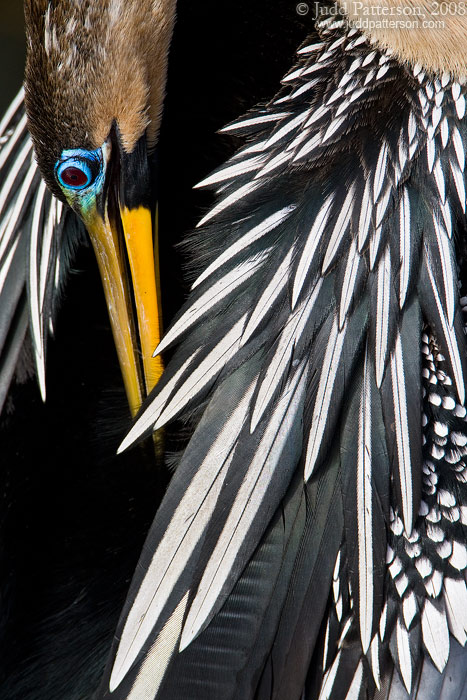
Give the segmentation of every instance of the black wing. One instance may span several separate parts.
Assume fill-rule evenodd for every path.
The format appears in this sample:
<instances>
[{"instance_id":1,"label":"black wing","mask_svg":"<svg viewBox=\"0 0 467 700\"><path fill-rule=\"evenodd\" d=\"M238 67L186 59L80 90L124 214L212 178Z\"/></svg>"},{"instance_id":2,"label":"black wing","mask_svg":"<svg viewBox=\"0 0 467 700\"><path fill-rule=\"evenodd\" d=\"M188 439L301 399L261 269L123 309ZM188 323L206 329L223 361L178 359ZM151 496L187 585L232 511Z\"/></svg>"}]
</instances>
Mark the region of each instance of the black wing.
<instances>
[{"instance_id":1,"label":"black wing","mask_svg":"<svg viewBox=\"0 0 467 700\"><path fill-rule=\"evenodd\" d=\"M445 74L436 79L401 65L340 20L319 22L320 42L306 43L277 97L225 129L247 138L244 148L202 184L218 187L219 198L191 238L191 248L204 265L189 299L158 349L179 346L162 380L146 404L123 446L177 418L191 422L194 430L149 535L122 615L101 698L357 698L383 691L397 693L397 681L415 694L421 666L434 664L438 673L448 668L450 644L466 643L466 539L464 333L459 299L456 237L465 221L465 89Z\"/></svg>"},{"instance_id":2,"label":"black wing","mask_svg":"<svg viewBox=\"0 0 467 700\"><path fill-rule=\"evenodd\" d=\"M72 241L64 235L64 229L76 228L75 216L48 191L41 177L35 160L32 143L28 132L22 89L6 113L0 125L0 411L6 397L28 334L32 342L35 368L42 395L45 399L45 368L47 339L53 328L54 311L65 271L69 266L69 254Z\"/></svg>"}]
</instances>

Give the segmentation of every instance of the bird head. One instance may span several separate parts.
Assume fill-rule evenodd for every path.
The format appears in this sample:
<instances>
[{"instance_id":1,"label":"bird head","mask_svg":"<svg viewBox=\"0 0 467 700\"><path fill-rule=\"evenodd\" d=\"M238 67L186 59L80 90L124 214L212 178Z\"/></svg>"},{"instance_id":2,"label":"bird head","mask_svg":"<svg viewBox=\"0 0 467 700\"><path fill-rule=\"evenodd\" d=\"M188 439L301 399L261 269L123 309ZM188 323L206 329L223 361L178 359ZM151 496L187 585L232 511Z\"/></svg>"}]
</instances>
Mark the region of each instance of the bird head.
<instances>
[{"instance_id":1,"label":"bird head","mask_svg":"<svg viewBox=\"0 0 467 700\"><path fill-rule=\"evenodd\" d=\"M160 309L156 229L153 166L165 90L168 54L175 14L175 0L140 0L134 3L121 0L25 0L27 55L25 77L25 101L29 128L41 174L52 192L75 211L85 224L95 251L102 279L119 360L132 413L136 412L144 397L153 387L162 371L160 359L151 357L160 337Z\"/></svg>"}]
</instances>

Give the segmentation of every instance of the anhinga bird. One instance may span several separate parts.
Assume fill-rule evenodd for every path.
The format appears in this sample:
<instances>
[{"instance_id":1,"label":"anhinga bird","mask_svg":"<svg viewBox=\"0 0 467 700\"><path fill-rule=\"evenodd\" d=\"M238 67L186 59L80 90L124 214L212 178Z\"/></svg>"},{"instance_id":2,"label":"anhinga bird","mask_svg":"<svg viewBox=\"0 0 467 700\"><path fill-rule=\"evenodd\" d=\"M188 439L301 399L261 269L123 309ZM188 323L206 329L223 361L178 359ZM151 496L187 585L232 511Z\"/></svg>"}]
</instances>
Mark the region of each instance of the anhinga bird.
<instances>
[{"instance_id":1,"label":"anhinga bird","mask_svg":"<svg viewBox=\"0 0 467 700\"><path fill-rule=\"evenodd\" d=\"M98 697L119 700L194 698L467 698L465 647L467 639L467 506L465 372L466 351L462 313L465 246L466 41L467 19L459 2L440 19L425 0L419 6L380 0L374 3L318 3L316 27L298 51L298 60L275 97L224 129L246 140L237 154L200 184L216 188L219 198L186 243L202 267L186 303L157 350L177 348L157 386L145 402L121 449L176 419L190 436L149 534L124 607ZM117 179L141 133L129 142L114 112L100 141L60 143L60 152L43 150L30 122L43 177L55 193L85 173L84 188L102 184L110 206L68 198L92 231L99 210L125 229L125 189L105 186L116 170L104 176L106 147L119 152ZM43 10L29 50L30 61L57 41L53 23L45 33ZM40 98L27 72L26 88L30 121ZM89 177L83 165L82 147L89 149ZM53 133L45 116L43 135Z\"/></svg>"},{"instance_id":2,"label":"anhinga bird","mask_svg":"<svg viewBox=\"0 0 467 700\"><path fill-rule=\"evenodd\" d=\"M153 252L152 212L153 194L149 161L158 137L166 79L167 59L175 12L173 0L135 3L125 8L118 2L84 4L72 2L25 2L28 49L24 101L28 117L24 113L22 92L5 118L3 127L15 129L3 151L3 164L20 143L22 149L9 170L3 192L3 254L9 256L3 267L5 277L13 270L17 288L22 289L14 260L21 250L24 227L17 225L26 207L33 220L28 228L30 259L27 281L32 333L38 378L45 395L44 369L46 345L54 289L60 282L61 262L59 254L63 226L62 203L66 203L78 214L90 234L102 277L115 341L131 411L135 414L145 394L153 387L161 371L161 363L152 358L154 342L160 338L160 304L158 300L157 252ZM131 270L132 290L125 284L125 253ZM139 42L124 42L123 36L139 36ZM23 168L27 169L20 186L14 187ZM44 181L34 189L40 167ZM9 385L9 373L5 373L3 394ZM18 326L18 332L25 334L25 319ZM29 193L35 192L34 201L29 211ZM17 306L13 301L8 308L12 314ZM22 345L12 342L13 353ZM133 304L137 315L133 320ZM139 369L139 350L142 361Z\"/></svg>"},{"instance_id":3,"label":"anhinga bird","mask_svg":"<svg viewBox=\"0 0 467 700\"><path fill-rule=\"evenodd\" d=\"M1 418L2 465L0 482L0 696L15 700L58 700L90 697L97 686L132 572L169 475L155 463L151 440L147 450L114 457L128 416L97 272L77 215L44 188L35 165L20 95L2 122L0 179L2 235L1 349L2 403L12 375L14 379ZM269 0L259 0L254 7L237 2L225 2L221 13L215 0L206 0L201 7L180 1L169 66L169 83L180 88L169 91L160 143L148 159L153 195L145 182L132 181L122 194L155 204L156 194L161 200L163 302L166 319L171 317L183 294L177 256L170 251L174 240L196 223L195 202L211 201L210 195L190 191L193 185L231 152L232 137L215 137L215 130L273 91L304 31L302 18L285 2L279 3L282 36L274 35L278 17L269 12ZM60 61L56 49L41 67L45 40L33 23L42 17L38 3L30 3L26 32L37 39L36 67L29 84L37 99L47 93L47 129L42 132L52 150L62 136L65 148L87 146L71 139L72 126L92 134L85 98L97 80L102 96L102 63L105 58L114 65L106 74L115 81L115 44L122 43L124 57L133 41L137 57L144 51L138 26L129 32L127 7L125 22L118 21L117 3L76 3L58 3L42 4L44 18L61 49ZM35 382L24 382L38 364L44 389L45 352L40 351L41 341L47 346L47 402L42 406ZM119 178L118 142L113 141L112 175L104 191L117 206ZM166 53L147 52L155 78L165 72ZM27 321L37 315L37 303L42 331L34 359L33 337ZM138 92L127 91L126 112L139 109ZM212 104L212 83L197 80L208 73L221 90ZM69 80L53 74L66 62ZM74 32L68 32L71 10L76 11ZM104 97L115 109L115 92L107 91ZM54 206L62 215L53 232ZM103 39L114 44L112 51L102 52ZM69 96L66 104L53 94L62 90ZM41 219L36 229L32 227L39 209L42 197ZM47 343L47 334L53 324L54 343ZM94 192L105 215L102 193ZM261 18L264 32L258 38L256 28ZM111 36L107 13L114 12ZM215 17L217 32L213 33L209 19ZM95 52L79 52L85 44ZM158 165L164 177L157 178Z\"/></svg>"},{"instance_id":4,"label":"anhinga bird","mask_svg":"<svg viewBox=\"0 0 467 700\"><path fill-rule=\"evenodd\" d=\"M218 188L218 199L190 240L204 266L187 301L157 351L178 345L175 355L121 448L178 417L191 424L193 432L150 531L122 616L101 693L102 698L272 698L459 697L467 695L464 647L467 629L466 465L465 344L458 278L462 276L465 226L466 58L467 21L458 6L437 25L428 3L421 3L427 17L364 29L370 3L356 3L346 15L345 6L321 3L317 23L318 36L304 42L297 62L273 100L225 128L248 139L234 157L201 184ZM404 10L404 4L376 2L378 10Z\"/></svg>"},{"instance_id":5,"label":"anhinga bird","mask_svg":"<svg viewBox=\"0 0 467 700\"><path fill-rule=\"evenodd\" d=\"M72 252L82 240L76 213L95 234L95 243L114 320L125 320L114 331L133 411L154 381L152 353L158 322L156 272L152 247L151 215L154 208L154 147L159 127L174 6L149 3L119 13L116 3L102 3L29 3L25 5L28 44L39 48L29 55L26 84L33 93L28 123L20 94L1 123L1 316L0 405L5 399L13 373L26 375L31 355L44 396L46 344L65 279L72 263ZM141 536L150 524L131 512L143 479L154 508L160 498L158 480L139 456L129 483L122 487L122 464L106 464L82 426L94 407L82 404L73 379L74 369L63 362L61 380L65 403L58 410L67 414L66 404L78 404L68 426L52 414L42 420L42 436L34 425L38 415L18 400L16 416L7 415L2 435L1 561L0 696L37 698L37 678L39 674L42 697L78 697L90 693L99 678L118 608L130 574L125 558L135 566ZM80 316L93 316L94 299L88 294L74 310ZM132 288L118 272L126 268L125 256L140 282ZM80 441L89 441L78 474L72 473ZM117 541L112 534L121 531L120 566L115 567ZM99 357L101 333L94 333L95 357ZM105 364L95 362L102 373L112 366L112 355ZM93 92L94 116L85 98ZM141 368L135 358L141 352L147 356ZM35 586L24 585L33 570ZM91 468L101 461L102 475ZM133 303L139 317L131 322ZM69 683L70 672L80 676ZM100 145L100 129L107 132ZM141 261L136 251L145 248ZM131 532L125 544L125 528ZM133 545L136 556L127 554ZM105 115L105 104L113 116Z\"/></svg>"}]
</instances>

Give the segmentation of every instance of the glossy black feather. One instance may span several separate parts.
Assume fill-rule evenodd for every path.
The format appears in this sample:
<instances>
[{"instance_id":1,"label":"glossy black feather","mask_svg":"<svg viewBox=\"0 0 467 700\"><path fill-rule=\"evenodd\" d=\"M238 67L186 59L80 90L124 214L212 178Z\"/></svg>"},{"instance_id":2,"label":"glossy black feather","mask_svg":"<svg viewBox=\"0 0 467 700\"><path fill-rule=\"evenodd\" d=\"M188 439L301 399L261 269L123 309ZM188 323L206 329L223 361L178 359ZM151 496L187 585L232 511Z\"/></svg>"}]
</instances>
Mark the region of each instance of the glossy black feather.
<instances>
[{"instance_id":1,"label":"glossy black feather","mask_svg":"<svg viewBox=\"0 0 467 700\"><path fill-rule=\"evenodd\" d=\"M27 329L33 346L35 369L42 394L45 399L45 373L47 340L53 329L53 321L61 288L70 266L70 252L77 244L70 239L77 229L73 214L67 210L47 191L39 173L28 132L23 100L23 91L21 90L7 112L0 126L0 211L1 229L0 262L1 276L0 303L3 311L0 335L0 348L6 359L1 361L0 380L0 410L8 393L24 344ZM64 239L62 234L65 226L71 230Z\"/></svg>"},{"instance_id":2,"label":"glossy black feather","mask_svg":"<svg viewBox=\"0 0 467 700\"><path fill-rule=\"evenodd\" d=\"M155 471L149 454L133 453L125 458L112 459L127 421L127 412L99 283L90 251L80 249L78 258L72 257L75 246L84 244L81 233L67 223L63 231L67 240L65 269L73 258L76 268L62 298L61 313L54 323L55 341L48 344L46 406L42 406L35 383L19 384L35 365L27 335L16 369L16 379L6 405L2 437L2 499L1 522L2 577L0 693L12 698L37 700L38 696L60 700L92 696L104 663L106 648L145 534L170 472ZM196 222L197 213L212 200L210 193L192 192L192 185L231 151L232 138L215 136L216 130L243 110L269 94L290 61L305 24L288 3L281 2L272 13L267 2L251 3L226 2L222 7L209 1L197 6L179 0L177 25L170 57L169 84L164 121L158 152L160 163L160 241L162 249L162 280L165 318L171 318L186 290L175 241ZM167 443L169 449L179 448L181 430ZM222 85L223 93L213 98L212 85ZM210 76L210 80L199 81L200 75ZM258 37L258 21L264 29ZM31 587L31 568L36 574ZM205 105L193 111L193 104Z\"/></svg>"},{"instance_id":3,"label":"glossy black feather","mask_svg":"<svg viewBox=\"0 0 467 700\"><path fill-rule=\"evenodd\" d=\"M422 473L428 459L422 452L422 327L438 345L459 404L463 405L465 344L460 319L455 262L454 232L465 207L462 187L465 97L454 80L432 85L428 76L400 65L389 53L376 52L357 31L325 19L319 26L320 42L303 44L298 61L274 99L226 128L226 132L249 136L244 148L203 183L218 188L218 200L191 238L192 246L201 235L204 268L159 350L179 344L166 373L123 445L178 417L192 418L195 429L149 536L121 620L112 657L101 690L102 697L131 698L143 690L156 698L197 697L230 697L234 682L211 666L205 641L234 604L236 592L268 537L268 524L288 485L304 479L304 494L317 493L334 473L342 504L321 502L310 535L317 547L329 548L318 574L305 547L283 578L287 598L273 598L268 611L252 597L245 603L276 630L274 639L246 637L242 669L233 661L237 679L244 678L243 697L366 697L375 694L394 664L410 692L425 653L443 672L455 623L448 619L446 604L457 606L467 590L461 580L444 594L437 581L421 590L418 581L394 559L393 538L408 551L424 526ZM458 533L457 564L464 562L465 536ZM297 541L307 541L307 517L296 532ZM447 123L436 122L440 103ZM327 532L331 512L337 529ZM191 673L195 657L203 672ZM319 577L323 591L315 595Z\"/></svg>"}]
</instances>

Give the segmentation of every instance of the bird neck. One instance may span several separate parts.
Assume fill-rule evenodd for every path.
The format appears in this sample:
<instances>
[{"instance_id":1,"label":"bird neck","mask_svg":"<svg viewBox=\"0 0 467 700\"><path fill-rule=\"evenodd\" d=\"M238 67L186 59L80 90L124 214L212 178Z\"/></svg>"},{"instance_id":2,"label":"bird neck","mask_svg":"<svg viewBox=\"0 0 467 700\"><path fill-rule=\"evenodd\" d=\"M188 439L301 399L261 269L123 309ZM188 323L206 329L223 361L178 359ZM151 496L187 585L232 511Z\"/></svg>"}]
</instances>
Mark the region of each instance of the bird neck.
<instances>
[{"instance_id":1,"label":"bird neck","mask_svg":"<svg viewBox=\"0 0 467 700\"><path fill-rule=\"evenodd\" d=\"M459 81L465 82L467 78L467 53L465 49L467 34L467 6L462 2L440 3L429 0L366 0L338 0L340 5L354 25L375 43L384 49L391 49L400 61L413 65L418 63L426 70L436 74L448 72Z\"/></svg>"}]
</instances>

